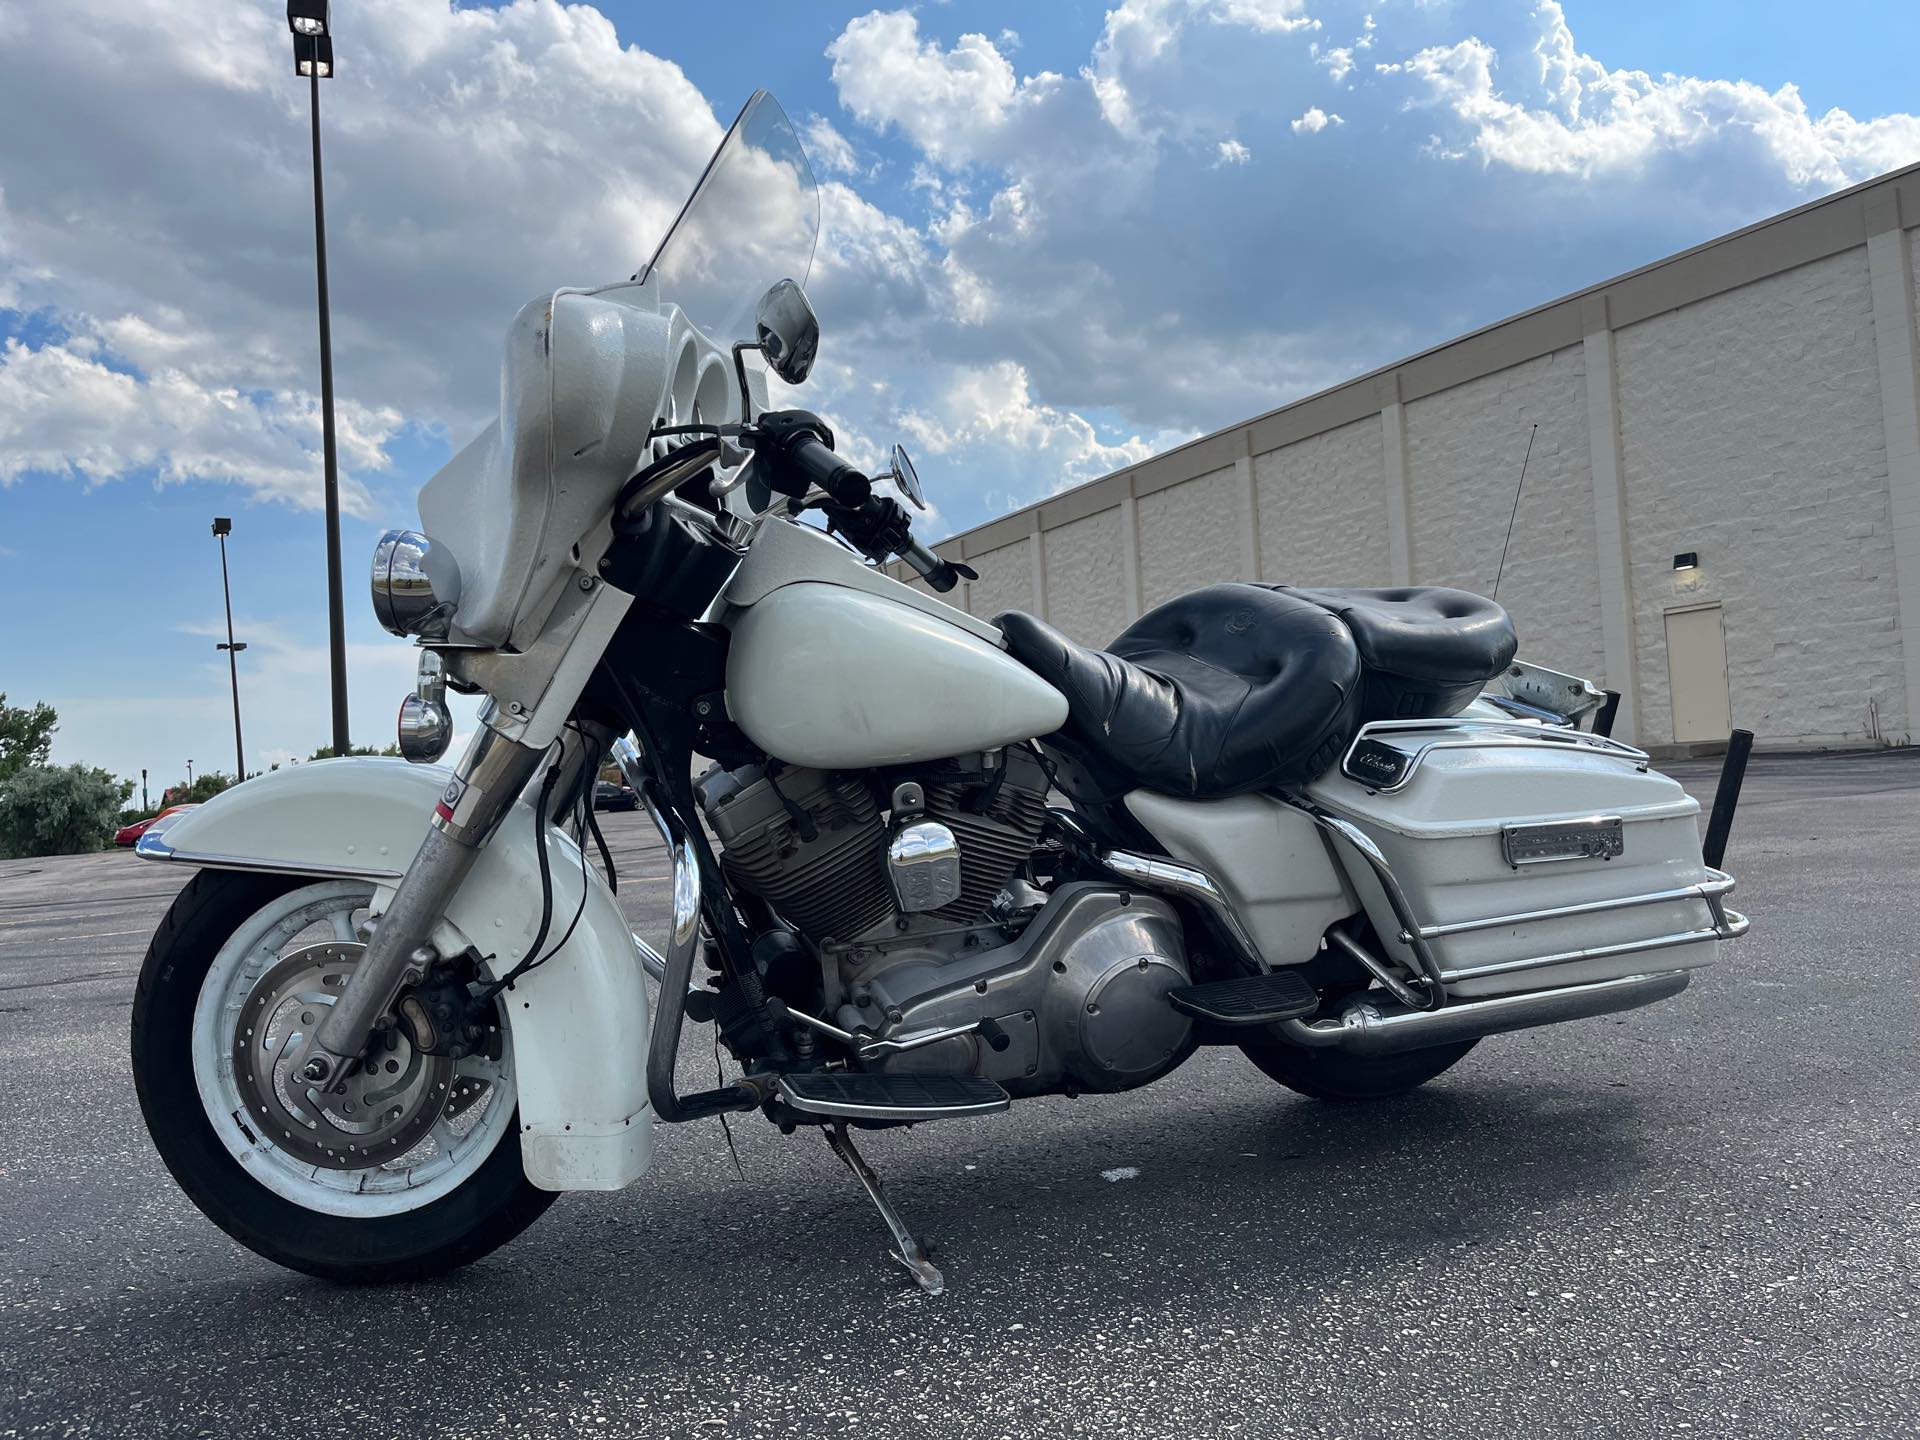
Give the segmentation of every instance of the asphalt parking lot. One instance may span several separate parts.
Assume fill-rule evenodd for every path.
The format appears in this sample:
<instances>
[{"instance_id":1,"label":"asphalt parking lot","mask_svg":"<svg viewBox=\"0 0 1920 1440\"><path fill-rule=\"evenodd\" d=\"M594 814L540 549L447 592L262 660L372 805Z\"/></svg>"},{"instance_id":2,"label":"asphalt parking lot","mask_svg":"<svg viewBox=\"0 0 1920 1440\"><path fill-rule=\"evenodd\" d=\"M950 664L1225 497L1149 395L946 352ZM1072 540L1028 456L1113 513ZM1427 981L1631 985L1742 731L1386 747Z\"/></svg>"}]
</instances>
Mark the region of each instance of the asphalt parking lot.
<instances>
[{"instance_id":1,"label":"asphalt parking lot","mask_svg":"<svg viewBox=\"0 0 1920 1440\"><path fill-rule=\"evenodd\" d=\"M128 1073L126 1019L147 937L184 877L120 853L0 865L0 1435L831 1435L1896 1437L1919 1434L1920 1090L1920 753L1755 760L1729 856L1755 929L1722 967L1661 1008L1486 1042L1466 1063L1412 1097L1373 1108L1332 1108L1285 1093L1233 1052L1204 1052L1169 1082L1124 1096L1027 1102L1008 1115L875 1135L862 1144L908 1218L934 1236L950 1291L927 1299L886 1258L878 1219L817 1137L783 1137L753 1116L734 1123L739 1172L717 1124L661 1128L651 1177L618 1196L566 1197L517 1242L448 1281L352 1291L279 1270L226 1240L175 1189L146 1141ZM618 815L609 826L634 927L661 930L665 885L644 819ZM711 1077L711 1046L698 1034L685 1047L689 1081ZM1713 770L1678 767L1702 796Z\"/></svg>"}]
</instances>

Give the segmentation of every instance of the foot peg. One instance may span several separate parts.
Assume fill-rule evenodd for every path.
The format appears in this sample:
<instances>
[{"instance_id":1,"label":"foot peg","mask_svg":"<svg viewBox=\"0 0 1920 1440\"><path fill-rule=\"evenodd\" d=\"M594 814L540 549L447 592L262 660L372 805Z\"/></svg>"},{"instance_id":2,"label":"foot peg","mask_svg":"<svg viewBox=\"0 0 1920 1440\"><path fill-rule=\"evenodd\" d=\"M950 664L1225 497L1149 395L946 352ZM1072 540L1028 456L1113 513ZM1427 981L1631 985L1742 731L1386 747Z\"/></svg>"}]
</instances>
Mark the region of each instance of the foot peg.
<instances>
[{"instance_id":1,"label":"foot peg","mask_svg":"<svg viewBox=\"0 0 1920 1440\"><path fill-rule=\"evenodd\" d=\"M1318 1008L1319 998L1303 975L1294 970L1279 970L1256 975L1176 988L1167 992L1167 999L1176 1009L1214 1023L1227 1026L1265 1025L1306 1015Z\"/></svg>"},{"instance_id":2,"label":"foot peg","mask_svg":"<svg viewBox=\"0 0 1920 1440\"><path fill-rule=\"evenodd\" d=\"M932 1120L994 1113L1008 1109L1011 1097L995 1082L977 1077L903 1076L849 1072L815 1072L780 1076L778 1094L792 1108L803 1113L841 1118L898 1121Z\"/></svg>"},{"instance_id":3,"label":"foot peg","mask_svg":"<svg viewBox=\"0 0 1920 1440\"><path fill-rule=\"evenodd\" d=\"M827 1142L833 1151L859 1180L892 1235L895 1247L893 1257L905 1266L923 1290L930 1295L938 1295L944 1292L944 1277L931 1262L925 1249L909 1230L886 1196L880 1181L855 1148L843 1120L825 1131Z\"/></svg>"}]
</instances>

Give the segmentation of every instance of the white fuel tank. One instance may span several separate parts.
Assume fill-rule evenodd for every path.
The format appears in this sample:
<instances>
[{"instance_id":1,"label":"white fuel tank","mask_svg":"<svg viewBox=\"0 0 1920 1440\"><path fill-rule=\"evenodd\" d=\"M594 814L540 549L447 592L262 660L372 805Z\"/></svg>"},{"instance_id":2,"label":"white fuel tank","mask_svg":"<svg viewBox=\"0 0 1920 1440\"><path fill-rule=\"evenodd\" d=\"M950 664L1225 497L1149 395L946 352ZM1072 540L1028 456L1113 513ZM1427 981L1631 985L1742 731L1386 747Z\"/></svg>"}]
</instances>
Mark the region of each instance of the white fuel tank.
<instances>
[{"instance_id":1,"label":"white fuel tank","mask_svg":"<svg viewBox=\"0 0 1920 1440\"><path fill-rule=\"evenodd\" d=\"M983 638L916 607L867 591L820 580L782 585L743 609L732 619L726 697L729 714L752 741L777 759L814 768L856 768L922 762L1029 740L1060 728L1068 714L1063 694Z\"/></svg>"}]
</instances>

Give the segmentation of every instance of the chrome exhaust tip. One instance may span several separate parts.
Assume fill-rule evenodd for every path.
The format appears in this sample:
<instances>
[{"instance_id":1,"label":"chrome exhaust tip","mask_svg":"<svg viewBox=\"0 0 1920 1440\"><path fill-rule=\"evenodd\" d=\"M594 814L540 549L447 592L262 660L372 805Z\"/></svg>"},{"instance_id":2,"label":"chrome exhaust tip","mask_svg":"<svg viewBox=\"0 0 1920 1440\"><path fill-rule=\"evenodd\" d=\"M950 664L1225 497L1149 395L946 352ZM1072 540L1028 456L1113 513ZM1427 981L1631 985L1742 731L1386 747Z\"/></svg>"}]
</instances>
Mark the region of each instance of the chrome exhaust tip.
<instances>
[{"instance_id":1,"label":"chrome exhaust tip","mask_svg":"<svg viewBox=\"0 0 1920 1440\"><path fill-rule=\"evenodd\" d=\"M1487 1035L1587 1018L1632 1009L1672 997L1686 988L1691 978L1688 971L1678 970L1475 1000L1463 1000L1433 1011L1386 1009L1367 1003L1353 1004L1335 1018L1284 1020L1277 1029L1287 1041L1313 1048L1336 1048L1355 1055L1380 1056L1481 1038Z\"/></svg>"}]
</instances>

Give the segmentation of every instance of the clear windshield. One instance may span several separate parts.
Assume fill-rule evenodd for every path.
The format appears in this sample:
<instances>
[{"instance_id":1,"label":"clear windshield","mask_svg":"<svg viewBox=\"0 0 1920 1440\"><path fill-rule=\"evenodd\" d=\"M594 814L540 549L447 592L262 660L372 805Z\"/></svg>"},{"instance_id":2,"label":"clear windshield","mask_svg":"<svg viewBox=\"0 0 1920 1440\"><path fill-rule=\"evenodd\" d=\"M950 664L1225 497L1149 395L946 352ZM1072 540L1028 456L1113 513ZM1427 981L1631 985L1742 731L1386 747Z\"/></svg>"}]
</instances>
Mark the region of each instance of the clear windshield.
<instances>
[{"instance_id":1,"label":"clear windshield","mask_svg":"<svg viewBox=\"0 0 1920 1440\"><path fill-rule=\"evenodd\" d=\"M659 281L663 297L680 308L713 341L722 344L754 339L754 310L764 291L783 278L806 284L819 228L819 199L815 179L802 144L777 100L760 90L746 104L713 157L681 213L638 279Z\"/></svg>"}]
</instances>

